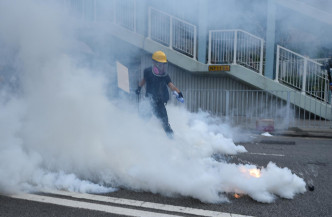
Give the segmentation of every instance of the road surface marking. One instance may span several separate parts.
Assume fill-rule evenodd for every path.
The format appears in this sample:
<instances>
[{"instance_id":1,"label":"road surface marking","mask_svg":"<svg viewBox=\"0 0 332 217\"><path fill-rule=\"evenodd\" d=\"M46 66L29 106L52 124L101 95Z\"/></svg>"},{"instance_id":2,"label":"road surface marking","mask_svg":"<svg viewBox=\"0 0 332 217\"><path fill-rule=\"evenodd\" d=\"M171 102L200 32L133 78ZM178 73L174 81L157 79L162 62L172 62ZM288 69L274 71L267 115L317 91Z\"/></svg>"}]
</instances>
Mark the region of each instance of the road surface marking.
<instances>
[{"instance_id":1,"label":"road surface marking","mask_svg":"<svg viewBox=\"0 0 332 217\"><path fill-rule=\"evenodd\" d=\"M146 208L170 212L177 212L176 214L179 215L179 213L187 214L191 214L201 216L233 217L244 217L244 215L240 215L213 211L193 208L161 204L141 201L118 198L96 195L75 193L62 191L48 191L48 193L71 197L73 198L84 199L101 202L105 202L122 205L126 205L133 206L141 208ZM92 210L99 211L116 214L131 216L153 216L157 217L170 216L169 214L157 213L150 211L137 210L134 208L125 208L108 205L104 205L93 203L71 200L70 199L56 198L50 196L46 196L30 194L21 194L19 195L12 195L13 198L31 200L33 201L47 203L65 206ZM177 215L170 215L173 216Z\"/></svg>"},{"instance_id":2,"label":"road surface marking","mask_svg":"<svg viewBox=\"0 0 332 217\"><path fill-rule=\"evenodd\" d=\"M38 202L58 205L76 208L80 208L85 209L96 211L100 211L114 214L130 216L155 217L169 217L170 215L168 214L158 213L139 210L132 209L113 206L79 201L65 199L59 198L55 198L47 196L36 195L32 194L21 194L19 195L13 195L11 196L12 198L21 199Z\"/></svg>"},{"instance_id":3,"label":"road surface marking","mask_svg":"<svg viewBox=\"0 0 332 217\"><path fill-rule=\"evenodd\" d=\"M125 199L113 197L104 196L88 194L75 193L71 192L59 191L54 191L50 193L59 194L63 196L68 196L81 199L85 199L97 201L102 202L116 203L117 204L134 206L143 208L147 208L166 211L173 212L178 212L182 213L198 215L203 216L214 216L231 217L230 213L224 213L206 210L186 207L177 206L148 202L135 200Z\"/></svg>"},{"instance_id":4,"label":"road surface marking","mask_svg":"<svg viewBox=\"0 0 332 217\"><path fill-rule=\"evenodd\" d=\"M286 155L278 154L274 154L260 153L248 153L246 154L257 155L270 156L274 156L283 157Z\"/></svg>"}]
</instances>

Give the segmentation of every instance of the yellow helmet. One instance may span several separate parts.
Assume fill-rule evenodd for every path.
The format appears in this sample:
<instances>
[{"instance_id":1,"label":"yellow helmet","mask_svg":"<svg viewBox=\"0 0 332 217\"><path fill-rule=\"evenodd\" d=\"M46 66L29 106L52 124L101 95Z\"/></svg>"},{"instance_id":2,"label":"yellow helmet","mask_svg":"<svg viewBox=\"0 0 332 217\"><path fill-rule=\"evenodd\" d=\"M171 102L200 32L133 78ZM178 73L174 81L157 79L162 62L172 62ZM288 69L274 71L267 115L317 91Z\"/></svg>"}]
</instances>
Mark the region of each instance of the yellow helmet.
<instances>
[{"instance_id":1,"label":"yellow helmet","mask_svg":"<svg viewBox=\"0 0 332 217\"><path fill-rule=\"evenodd\" d=\"M161 63L167 63L167 58L165 53L161 51L155 51L157 52L153 53L152 58L154 60Z\"/></svg>"}]
</instances>

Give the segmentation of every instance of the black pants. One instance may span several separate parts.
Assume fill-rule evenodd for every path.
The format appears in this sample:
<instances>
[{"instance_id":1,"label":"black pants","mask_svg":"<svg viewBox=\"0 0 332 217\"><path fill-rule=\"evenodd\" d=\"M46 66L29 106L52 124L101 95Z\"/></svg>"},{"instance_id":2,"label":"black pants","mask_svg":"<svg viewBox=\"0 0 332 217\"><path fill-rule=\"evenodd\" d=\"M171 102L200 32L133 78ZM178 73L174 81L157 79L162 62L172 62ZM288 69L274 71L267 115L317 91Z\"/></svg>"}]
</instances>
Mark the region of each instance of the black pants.
<instances>
[{"instance_id":1,"label":"black pants","mask_svg":"<svg viewBox=\"0 0 332 217\"><path fill-rule=\"evenodd\" d=\"M163 127L165 132L169 135L173 135L173 130L172 130L168 121L168 117L167 112L165 106L166 103L159 101L152 101L152 103L153 111L156 117L160 120L161 120L162 124Z\"/></svg>"}]
</instances>

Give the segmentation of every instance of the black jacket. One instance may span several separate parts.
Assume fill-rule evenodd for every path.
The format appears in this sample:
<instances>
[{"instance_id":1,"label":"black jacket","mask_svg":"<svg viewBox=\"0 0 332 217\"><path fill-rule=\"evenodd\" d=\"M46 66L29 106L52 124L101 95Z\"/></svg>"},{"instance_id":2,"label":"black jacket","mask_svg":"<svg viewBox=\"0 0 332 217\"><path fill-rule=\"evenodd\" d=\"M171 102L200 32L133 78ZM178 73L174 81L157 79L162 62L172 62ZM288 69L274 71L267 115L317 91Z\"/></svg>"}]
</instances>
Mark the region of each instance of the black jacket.
<instances>
[{"instance_id":1,"label":"black jacket","mask_svg":"<svg viewBox=\"0 0 332 217\"><path fill-rule=\"evenodd\" d=\"M169 96L168 85L171 81L169 75L163 76L164 77L155 76L152 71L152 67L151 67L144 69L144 78L146 82L146 95L147 97L151 97L155 102L160 102L165 103L169 100Z\"/></svg>"}]
</instances>

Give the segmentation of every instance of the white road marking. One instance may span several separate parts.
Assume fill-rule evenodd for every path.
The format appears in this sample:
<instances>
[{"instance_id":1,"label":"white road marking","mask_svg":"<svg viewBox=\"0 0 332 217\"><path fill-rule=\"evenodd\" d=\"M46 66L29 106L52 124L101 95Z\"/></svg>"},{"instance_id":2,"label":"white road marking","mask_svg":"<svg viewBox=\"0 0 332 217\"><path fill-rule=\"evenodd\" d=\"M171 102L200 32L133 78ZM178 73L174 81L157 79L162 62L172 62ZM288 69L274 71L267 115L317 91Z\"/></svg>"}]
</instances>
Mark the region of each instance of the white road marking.
<instances>
[{"instance_id":1,"label":"white road marking","mask_svg":"<svg viewBox=\"0 0 332 217\"><path fill-rule=\"evenodd\" d=\"M12 198L22 199L39 202L44 203L54 204L64 206L78 208L87 209L89 210L100 211L114 214L130 216L151 217L168 217L171 215L167 214L165 214L145 211L125 208L107 205L103 205L99 204L85 202L65 199L60 198L56 198L45 196L29 194L23 194L19 195L13 195ZM171 216L176 216L177 215L173 215Z\"/></svg>"},{"instance_id":2,"label":"white road marking","mask_svg":"<svg viewBox=\"0 0 332 217\"><path fill-rule=\"evenodd\" d=\"M160 210L170 212L174 212L186 214L191 214L201 216L233 217L245 217L244 215L240 215L229 213L218 212L214 211L185 207L154 203L141 201L118 198L98 195L85 194L62 191L48 191L47 193L55 194L74 198L91 200L93 201L104 202L123 205L127 205L142 208L147 208L156 210ZM48 196L44 196L29 194L24 194L22 195L17 195L11 196L14 198L32 200L39 202L50 203L60 205L80 208L100 211L117 214L123 215L134 216L171 216L164 214L158 213L127 208L116 207L109 205L103 205L92 203L72 200L59 198L55 198Z\"/></svg>"},{"instance_id":3,"label":"white road marking","mask_svg":"<svg viewBox=\"0 0 332 217\"><path fill-rule=\"evenodd\" d=\"M283 157L286 155L278 154L274 154L260 153L249 153L249 152L246 154L257 155L270 156L274 156Z\"/></svg>"},{"instance_id":4,"label":"white road marking","mask_svg":"<svg viewBox=\"0 0 332 217\"><path fill-rule=\"evenodd\" d=\"M64 196L68 196L76 198L85 199L103 202L107 202L119 204L123 205L127 205L145 208L147 208L166 211L173 212L178 212L182 213L198 215L203 216L213 216L230 217L230 213L223 213L212 211L192 208L186 207L176 206L164 204L161 204L149 202L134 200L119 198L103 196L98 195L84 194L70 192L60 191L55 191L54 194L59 194Z\"/></svg>"}]
</instances>

